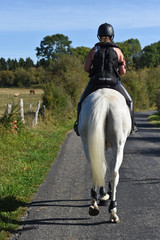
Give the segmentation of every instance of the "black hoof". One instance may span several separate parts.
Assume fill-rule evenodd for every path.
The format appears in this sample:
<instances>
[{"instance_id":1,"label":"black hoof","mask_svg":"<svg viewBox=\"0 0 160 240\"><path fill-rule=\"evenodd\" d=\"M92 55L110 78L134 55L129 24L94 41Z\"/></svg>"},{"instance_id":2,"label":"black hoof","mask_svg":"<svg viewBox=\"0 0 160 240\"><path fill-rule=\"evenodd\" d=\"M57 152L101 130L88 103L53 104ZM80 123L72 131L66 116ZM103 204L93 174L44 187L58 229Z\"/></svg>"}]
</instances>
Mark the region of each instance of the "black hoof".
<instances>
[{"instance_id":1,"label":"black hoof","mask_svg":"<svg viewBox=\"0 0 160 240\"><path fill-rule=\"evenodd\" d=\"M89 215L92 216L97 216L99 213L99 209L91 207L89 209Z\"/></svg>"}]
</instances>

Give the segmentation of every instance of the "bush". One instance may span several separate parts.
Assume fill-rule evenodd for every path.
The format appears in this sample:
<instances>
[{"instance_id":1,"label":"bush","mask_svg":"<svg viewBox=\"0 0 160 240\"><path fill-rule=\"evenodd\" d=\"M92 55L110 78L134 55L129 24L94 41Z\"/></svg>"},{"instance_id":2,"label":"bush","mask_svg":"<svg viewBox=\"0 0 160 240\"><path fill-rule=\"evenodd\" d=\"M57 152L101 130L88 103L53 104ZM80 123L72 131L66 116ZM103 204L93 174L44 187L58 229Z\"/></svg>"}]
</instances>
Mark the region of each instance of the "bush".
<instances>
[{"instance_id":1,"label":"bush","mask_svg":"<svg viewBox=\"0 0 160 240\"><path fill-rule=\"evenodd\" d=\"M159 79L160 73L160 66L155 67L157 68L151 68L141 69L137 71L128 71L122 78L122 83L126 88L132 97L135 105L136 109L141 110L145 110L153 108L155 108L155 106L159 106L159 95L160 83Z\"/></svg>"},{"instance_id":2,"label":"bush","mask_svg":"<svg viewBox=\"0 0 160 240\"><path fill-rule=\"evenodd\" d=\"M79 58L75 56L65 55L61 55L63 56L60 56L57 62L53 62L51 63L49 68L52 73L52 82L64 89L65 92L69 95L71 99L74 104L78 102L83 90L87 84L88 80L87 74L85 73L83 69L83 65Z\"/></svg>"},{"instance_id":3,"label":"bush","mask_svg":"<svg viewBox=\"0 0 160 240\"><path fill-rule=\"evenodd\" d=\"M160 88L160 83L159 79L160 73L160 66L159 66L155 68L149 68L147 72L148 72L146 80L146 84L149 98L150 106L151 108L151 106L155 106L155 102L157 105L157 94L158 94L157 92Z\"/></svg>"},{"instance_id":4,"label":"bush","mask_svg":"<svg viewBox=\"0 0 160 240\"><path fill-rule=\"evenodd\" d=\"M157 109L160 114L160 89L159 89L156 94L155 99Z\"/></svg>"},{"instance_id":5,"label":"bush","mask_svg":"<svg viewBox=\"0 0 160 240\"><path fill-rule=\"evenodd\" d=\"M60 114L64 115L64 113L68 115L72 115L72 113L74 113L77 108L77 103L78 103L83 90L87 84L88 80L87 74L85 73L83 69L83 65L80 60L76 57L74 56L64 55L59 57L58 61L52 61L47 71L48 71L50 78L48 78L48 82L44 87L43 104L49 109L53 110L54 114Z\"/></svg>"},{"instance_id":6,"label":"bush","mask_svg":"<svg viewBox=\"0 0 160 240\"><path fill-rule=\"evenodd\" d=\"M14 84L14 77L15 79L13 72L8 70L2 70L4 71L0 71L0 87L2 87L13 86Z\"/></svg>"},{"instance_id":7,"label":"bush","mask_svg":"<svg viewBox=\"0 0 160 240\"><path fill-rule=\"evenodd\" d=\"M122 83L127 90L129 94L130 94L132 98L134 103L135 109L142 110L144 110L148 108L149 106L149 102L147 89L146 84L146 72L144 69L143 71L139 71L135 72L136 71L130 71L126 73L127 74L122 77Z\"/></svg>"},{"instance_id":8,"label":"bush","mask_svg":"<svg viewBox=\"0 0 160 240\"><path fill-rule=\"evenodd\" d=\"M43 99L43 103L49 110L53 110L56 113L58 113L66 111L71 111L72 109L72 105L70 97L67 94L62 87L58 86L57 86L53 83L49 83L45 86L44 91Z\"/></svg>"},{"instance_id":9,"label":"bush","mask_svg":"<svg viewBox=\"0 0 160 240\"><path fill-rule=\"evenodd\" d=\"M23 129L23 123L19 113L19 110L18 105L13 105L11 109L11 111L8 115L7 110L6 111L3 116L0 120L0 122L1 128L7 129L6 130L6 132L9 133L17 134L18 133Z\"/></svg>"}]
</instances>

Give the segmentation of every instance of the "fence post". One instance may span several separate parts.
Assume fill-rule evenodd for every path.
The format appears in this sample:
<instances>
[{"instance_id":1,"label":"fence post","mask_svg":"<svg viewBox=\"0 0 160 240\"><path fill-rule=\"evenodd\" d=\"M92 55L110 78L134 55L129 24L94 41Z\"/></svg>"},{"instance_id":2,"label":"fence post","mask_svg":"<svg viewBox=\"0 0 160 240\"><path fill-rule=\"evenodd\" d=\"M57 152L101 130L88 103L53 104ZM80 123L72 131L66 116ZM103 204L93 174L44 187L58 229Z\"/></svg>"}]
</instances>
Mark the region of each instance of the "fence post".
<instances>
[{"instance_id":1,"label":"fence post","mask_svg":"<svg viewBox=\"0 0 160 240\"><path fill-rule=\"evenodd\" d=\"M41 114L43 118L45 115L45 105L42 105L41 110Z\"/></svg>"},{"instance_id":2,"label":"fence post","mask_svg":"<svg viewBox=\"0 0 160 240\"><path fill-rule=\"evenodd\" d=\"M12 103L8 103L7 106L7 114L9 115L11 113Z\"/></svg>"},{"instance_id":3,"label":"fence post","mask_svg":"<svg viewBox=\"0 0 160 240\"><path fill-rule=\"evenodd\" d=\"M37 106L36 112L35 115L35 125L37 125L38 115L40 107L40 101L38 101Z\"/></svg>"},{"instance_id":4,"label":"fence post","mask_svg":"<svg viewBox=\"0 0 160 240\"><path fill-rule=\"evenodd\" d=\"M22 122L24 122L24 114L23 103L23 99L20 99L20 111Z\"/></svg>"},{"instance_id":5,"label":"fence post","mask_svg":"<svg viewBox=\"0 0 160 240\"><path fill-rule=\"evenodd\" d=\"M30 103L30 111L32 111L32 103Z\"/></svg>"}]
</instances>

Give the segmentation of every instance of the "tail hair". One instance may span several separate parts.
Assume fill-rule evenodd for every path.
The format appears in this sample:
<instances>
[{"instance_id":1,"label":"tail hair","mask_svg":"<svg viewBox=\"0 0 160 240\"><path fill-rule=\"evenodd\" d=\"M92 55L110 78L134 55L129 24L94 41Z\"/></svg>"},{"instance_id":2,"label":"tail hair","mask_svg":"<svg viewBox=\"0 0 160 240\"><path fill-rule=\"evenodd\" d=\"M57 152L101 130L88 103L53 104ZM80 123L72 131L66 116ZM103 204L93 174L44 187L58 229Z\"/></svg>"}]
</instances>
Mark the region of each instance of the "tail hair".
<instances>
[{"instance_id":1,"label":"tail hair","mask_svg":"<svg viewBox=\"0 0 160 240\"><path fill-rule=\"evenodd\" d=\"M106 167L105 150L105 129L106 121L107 105L106 101L102 101L104 102L100 102L94 106L93 105L92 113L90 116L88 123L89 124L88 129L88 149L91 166L92 173L93 183L96 186L104 186L105 180Z\"/></svg>"}]
</instances>

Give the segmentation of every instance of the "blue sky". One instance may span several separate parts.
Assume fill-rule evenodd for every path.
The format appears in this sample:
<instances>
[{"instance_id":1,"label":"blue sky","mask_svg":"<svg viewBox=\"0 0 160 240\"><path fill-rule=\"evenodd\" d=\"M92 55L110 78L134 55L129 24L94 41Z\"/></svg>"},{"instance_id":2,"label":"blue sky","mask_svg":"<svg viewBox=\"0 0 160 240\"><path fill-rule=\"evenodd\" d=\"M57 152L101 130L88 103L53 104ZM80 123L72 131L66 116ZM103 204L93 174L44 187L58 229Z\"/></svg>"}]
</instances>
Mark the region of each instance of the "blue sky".
<instances>
[{"instance_id":1,"label":"blue sky","mask_svg":"<svg viewBox=\"0 0 160 240\"><path fill-rule=\"evenodd\" d=\"M35 48L39 46L41 41L45 36L59 33L68 36L71 41L73 47L83 46L87 47L91 47L98 41L96 36L98 27L101 24L105 22L112 24L115 30L114 42L121 42L133 38L137 38L140 42L142 48L155 42L160 41L160 0L103 0L99 1L91 0L0 0L0 57L15 59L16 57L17 61L21 57L25 59L29 57L36 62L37 60Z\"/></svg>"}]
</instances>

